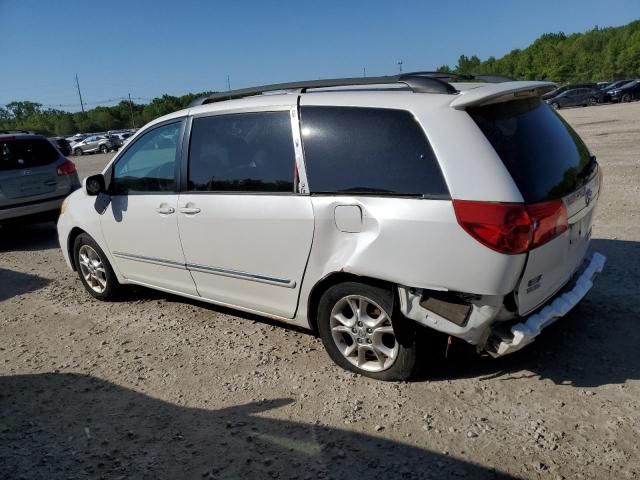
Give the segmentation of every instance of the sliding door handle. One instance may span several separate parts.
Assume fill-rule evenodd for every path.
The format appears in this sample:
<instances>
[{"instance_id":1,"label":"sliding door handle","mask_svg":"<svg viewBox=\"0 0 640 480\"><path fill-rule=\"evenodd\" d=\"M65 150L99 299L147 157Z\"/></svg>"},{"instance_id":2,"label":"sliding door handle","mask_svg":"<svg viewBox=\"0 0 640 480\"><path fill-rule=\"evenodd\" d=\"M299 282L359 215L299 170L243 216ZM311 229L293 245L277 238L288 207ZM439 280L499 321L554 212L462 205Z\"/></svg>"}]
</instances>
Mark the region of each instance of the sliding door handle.
<instances>
[{"instance_id":1,"label":"sliding door handle","mask_svg":"<svg viewBox=\"0 0 640 480\"><path fill-rule=\"evenodd\" d=\"M180 212L184 214L191 215L193 215L198 213L201 211L200 208L194 207L189 207L185 206L185 207L180 208Z\"/></svg>"}]
</instances>

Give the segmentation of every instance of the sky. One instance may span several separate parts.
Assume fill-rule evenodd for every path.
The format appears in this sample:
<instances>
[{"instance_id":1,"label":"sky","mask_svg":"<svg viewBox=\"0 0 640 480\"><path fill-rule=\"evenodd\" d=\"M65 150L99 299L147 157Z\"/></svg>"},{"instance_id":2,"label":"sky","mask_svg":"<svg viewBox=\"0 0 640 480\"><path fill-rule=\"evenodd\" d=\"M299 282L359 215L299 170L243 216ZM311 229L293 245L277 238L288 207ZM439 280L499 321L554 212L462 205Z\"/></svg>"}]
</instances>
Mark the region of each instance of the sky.
<instances>
[{"instance_id":1,"label":"sky","mask_svg":"<svg viewBox=\"0 0 640 480\"><path fill-rule=\"evenodd\" d=\"M0 106L17 99L35 101L49 107L75 111L80 110L75 78L77 72L84 101L90 108L99 104L111 105L130 94L138 103L166 93L172 95L227 89L227 75L232 88L298 80L355 76L397 74L400 60L404 71L432 70L445 63L454 67L460 54L499 57L516 48L525 48L541 34L551 32L576 33L597 27L618 26L640 18L640 0L618 0L611 2L584 0L537 1L495 0L419 1L415 0L269 1L126 0L94 1L0 0Z\"/></svg>"}]
</instances>

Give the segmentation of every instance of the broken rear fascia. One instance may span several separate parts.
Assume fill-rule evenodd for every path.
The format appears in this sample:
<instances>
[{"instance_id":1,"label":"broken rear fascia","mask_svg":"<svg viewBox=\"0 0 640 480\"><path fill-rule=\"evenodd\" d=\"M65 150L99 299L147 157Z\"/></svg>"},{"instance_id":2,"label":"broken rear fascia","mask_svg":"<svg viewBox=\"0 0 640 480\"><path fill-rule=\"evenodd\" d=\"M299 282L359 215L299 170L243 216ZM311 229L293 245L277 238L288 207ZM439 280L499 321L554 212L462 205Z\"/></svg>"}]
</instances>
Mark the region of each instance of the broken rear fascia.
<instances>
[{"instance_id":1,"label":"broken rear fascia","mask_svg":"<svg viewBox=\"0 0 640 480\"><path fill-rule=\"evenodd\" d=\"M452 336L462 339L473 345L483 346L491 333L491 325L496 321L502 321L515 318L516 314L505 307L505 295L477 295L454 292L451 293L468 299L470 310L463 324L459 325L439 314L424 307L421 302L425 296L429 297L431 290L402 286L398 286L400 309L404 316L422 325ZM442 292L432 292L438 294Z\"/></svg>"}]
</instances>

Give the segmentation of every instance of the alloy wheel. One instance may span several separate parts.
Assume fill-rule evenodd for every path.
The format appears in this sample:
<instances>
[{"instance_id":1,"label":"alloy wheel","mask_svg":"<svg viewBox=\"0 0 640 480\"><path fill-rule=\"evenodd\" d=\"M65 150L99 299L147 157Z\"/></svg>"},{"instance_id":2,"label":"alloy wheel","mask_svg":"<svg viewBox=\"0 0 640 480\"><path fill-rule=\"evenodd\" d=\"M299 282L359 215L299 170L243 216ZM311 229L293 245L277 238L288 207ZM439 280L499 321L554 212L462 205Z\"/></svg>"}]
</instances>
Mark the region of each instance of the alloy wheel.
<instances>
[{"instance_id":1,"label":"alloy wheel","mask_svg":"<svg viewBox=\"0 0 640 480\"><path fill-rule=\"evenodd\" d=\"M380 372L392 367L398 355L399 345L394 332L390 315L376 303L362 295L349 295L337 301L332 309L330 317L330 326L332 337L340 353L352 364L360 369L370 372Z\"/></svg>"},{"instance_id":2,"label":"alloy wheel","mask_svg":"<svg viewBox=\"0 0 640 480\"><path fill-rule=\"evenodd\" d=\"M107 280L106 271L102 260L96 251L90 245L82 245L78 252L78 259L81 272L85 281L90 288L97 293L101 294L107 289Z\"/></svg>"}]
</instances>

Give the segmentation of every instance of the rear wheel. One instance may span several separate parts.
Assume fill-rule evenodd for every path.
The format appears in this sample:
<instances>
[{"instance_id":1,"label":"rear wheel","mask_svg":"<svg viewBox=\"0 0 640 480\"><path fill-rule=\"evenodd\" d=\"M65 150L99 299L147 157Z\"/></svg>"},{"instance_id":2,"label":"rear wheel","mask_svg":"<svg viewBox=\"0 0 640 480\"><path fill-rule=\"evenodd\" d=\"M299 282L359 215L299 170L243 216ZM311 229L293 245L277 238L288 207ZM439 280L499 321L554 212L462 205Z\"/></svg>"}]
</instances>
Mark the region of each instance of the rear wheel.
<instances>
[{"instance_id":1,"label":"rear wheel","mask_svg":"<svg viewBox=\"0 0 640 480\"><path fill-rule=\"evenodd\" d=\"M108 152L109 150L107 146L103 144L103 145L100 146L100 152L104 154Z\"/></svg>"},{"instance_id":2,"label":"rear wheel","mask_svg":"<svg viewBox=\"0 0 640 480\"><path fill-rule=\"evenodd\" d=\"M83 155L83 150L80 148L75 148L73 151L73 152L75 156L79 156Z\"/></svg>"},{"instance_id":3,"label":"rear wheel","mask_svg":"<svg viewBox=\"0 0 640 480\"><path fill-rule=\"evenodd\" d=\"M589 100L588 104L591 106L595 106L597 103L597 99L594 97L590 97Z\"/></svg>"},{"instance_id":4,"label":"rear wheel","mask_svg":"<svg viewBox=\"0 0 640 480\"><path fill-rule=\"evenodd\" d=\"M394 315L393 303L393 294L391 290L355 282L346 282L334 286L328 289L321 298L318 309L318 329L325 348L334 362L345 369L370 377L382 380L403 380L409 377L413 371L416 363L416 350L415 333L410 322L399 315Z\"/></svg>"},{"instance_id":5,"label":"rear wheel","mask_svg":"<svg viewBox=\"0 0 640 480\"><path fill-rule=\"evenodd\" d=\"M115 298L121 287L105 254L95 241L88 235L83 233L78 236L74 243L74 261L81 281L86 290L93 296L98 299L107 301Z\"/></svg>"}]
</instances>

